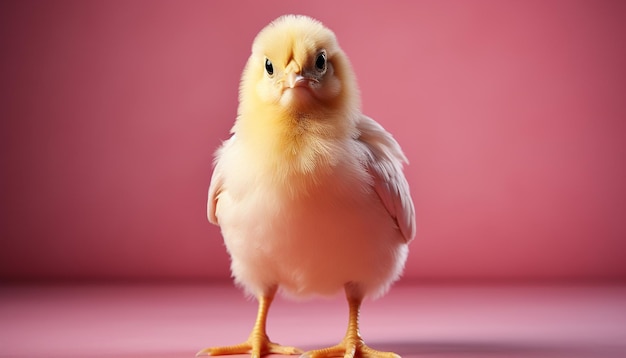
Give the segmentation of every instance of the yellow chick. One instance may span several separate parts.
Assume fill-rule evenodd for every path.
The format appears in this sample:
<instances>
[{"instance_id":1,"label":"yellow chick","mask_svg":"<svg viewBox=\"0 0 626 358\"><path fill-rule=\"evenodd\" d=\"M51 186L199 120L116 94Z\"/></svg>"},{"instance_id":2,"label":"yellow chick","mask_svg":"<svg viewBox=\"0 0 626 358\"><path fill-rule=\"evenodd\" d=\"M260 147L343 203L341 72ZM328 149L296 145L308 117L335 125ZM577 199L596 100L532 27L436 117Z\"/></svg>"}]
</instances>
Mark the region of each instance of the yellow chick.
<instances>
[{"instance_id":1,"label":"yellow chick","mask_svg":"<svg viewBox=\"0 0 626 358\"><path fill-rule=\"evenodd\" d=\"M268 354L301 354L300 350L271 342L266 332L266 321L269 308L277 290L291 296L332 295L344 289L349 306L349 321L346 335L337 346L303 353L302 357L398 357L394 353L377 351L366 346L359 332L358 319L362 298L382 296L402 272L408 253L408 244L415 236L415 212L402 166L406 159L397 142L376 121L360 113L360 100L355 77L348 59L339 46L334 33L319 22L306 16L287 15L274 20L257 35L241 79L238 114L231 136L217 151L208 197L208 220L220 226L231 261L231 270L236 283L259 300L257 320L249 337L243 344L202 349L197 355L250 354L255 358Z\"/></svg>"}]
</instances>

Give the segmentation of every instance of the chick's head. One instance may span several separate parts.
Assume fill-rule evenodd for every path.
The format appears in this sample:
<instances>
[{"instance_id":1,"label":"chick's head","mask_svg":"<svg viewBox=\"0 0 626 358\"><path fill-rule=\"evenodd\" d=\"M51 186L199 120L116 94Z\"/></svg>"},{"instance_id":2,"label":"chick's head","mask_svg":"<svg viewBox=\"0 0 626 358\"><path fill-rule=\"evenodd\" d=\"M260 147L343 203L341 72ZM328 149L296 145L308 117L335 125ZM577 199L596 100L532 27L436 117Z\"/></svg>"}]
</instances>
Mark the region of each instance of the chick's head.
<instances>
[{"instance_id":1,"label":"chick's head","mask_svg":"<svg viewBox=\"0 0 626 358\"><path fill-rule=\"evenodd\" d=\"M283 112L301 116L315 117L315 113L333 111L349 111L359 106L355 79L347 58L339 46L334 33L316 20L305 16L286 15L277 19L264 28L256 37L253 43L252 52L243 74L240 92L240 101L242 105L250 104L254 107L269 106Z\"/></svg>"}]
</instances>

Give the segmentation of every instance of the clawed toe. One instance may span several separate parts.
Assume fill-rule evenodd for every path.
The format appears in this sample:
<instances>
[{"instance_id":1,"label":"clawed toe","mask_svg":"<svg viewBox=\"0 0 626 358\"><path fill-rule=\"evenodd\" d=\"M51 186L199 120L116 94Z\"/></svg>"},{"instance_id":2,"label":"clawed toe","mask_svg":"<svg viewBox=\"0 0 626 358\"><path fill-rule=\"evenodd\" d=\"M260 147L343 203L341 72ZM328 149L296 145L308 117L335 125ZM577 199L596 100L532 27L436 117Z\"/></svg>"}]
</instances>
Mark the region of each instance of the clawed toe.
<instances>
[{"instance_id":1,"label":"clawed toe","mask_svg":"<svg viewBox=\"0 0 626 358\"><path fill-rule=\"evenodd\" d=\"M367 346L361 341L347 343L343 342L335 346L306 352L301 355L301 358L338 358L342 357L347 358L352 358L356 357L363 358L400 358L400 356L392 352L384 352L375 350Z\"/></svg>"},{"instance_id":2,"label":"clawed toe","mask_svg":"<svg viewBox=\"0 0 626 358\"><path fill-rule=\"evenodd\" d=\"M259 358L268 354L293 355L302 353L302 351L295 347L279 345L268 340L261 340L263 341L255 342L247 341L237 345L218 347L211 347L200 350L196 355L196 357L205 356L214 356L240 354L250 354L252 358Z\"/></svg>"}]
</instances>

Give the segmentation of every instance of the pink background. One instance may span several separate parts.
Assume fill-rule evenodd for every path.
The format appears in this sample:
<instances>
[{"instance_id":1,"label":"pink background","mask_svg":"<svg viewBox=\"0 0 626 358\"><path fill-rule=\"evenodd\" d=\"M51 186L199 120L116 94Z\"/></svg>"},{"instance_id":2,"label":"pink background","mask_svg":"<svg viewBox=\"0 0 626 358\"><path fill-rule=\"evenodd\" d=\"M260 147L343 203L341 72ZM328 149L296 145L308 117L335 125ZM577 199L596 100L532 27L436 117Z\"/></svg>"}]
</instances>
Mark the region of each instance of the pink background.
<instances>
[{"instance_id":1,"label":"pink background","mask_svg":"<svg viewBox=\"0 0 626 358\"><path fill-rule=\"evenodd\" d=\"M228 279L228 259L218 229L206 222L205 205L213 150L227 137L236 113L238 80L255 34L270 21L283 13L303 13L318 18L334 30L355 68L362 92L364 112L381 122L399 140L412 164L406 170L418 212L418 237L413 243L405 277L424 279L625 279L626 275L626 2L620 1L491 1L340 2L324 1L175 2L171 1L2 1L0 9L0 278L10 280L35 279Z\"/></svg>"}]
</instances>

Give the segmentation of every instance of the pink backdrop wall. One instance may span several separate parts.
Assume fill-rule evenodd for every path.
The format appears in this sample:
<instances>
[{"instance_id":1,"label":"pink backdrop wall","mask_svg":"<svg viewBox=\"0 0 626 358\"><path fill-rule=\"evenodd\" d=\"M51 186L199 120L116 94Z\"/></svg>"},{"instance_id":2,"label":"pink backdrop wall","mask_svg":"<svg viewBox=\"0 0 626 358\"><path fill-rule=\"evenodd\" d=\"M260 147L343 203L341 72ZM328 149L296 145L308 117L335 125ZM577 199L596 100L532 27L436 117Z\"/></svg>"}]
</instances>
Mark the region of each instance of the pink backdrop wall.
<instances>
[{"instance_id":1,"label":"pink backdrop wall","mask_svg":"<svg viewBox=\"0 0 626 358\"><path fill-rule=\"evenodd\" d=\"M206 222L205 205L213 150L226 138L235 116L238 81L254 35L269 21L286 12L313 15L335 30L359 77L365 111L394 133L412 163L406 170L418 212L418 238L413 242L406 278L545 278L626 279L626 3L622 1L493 1L342 2L326 1L175 2L171 1L3 1L0 5L0 240L0 277L4 279L164 279L228 278L228 259L217 228Z\"/></svg>"}]
</instances>

